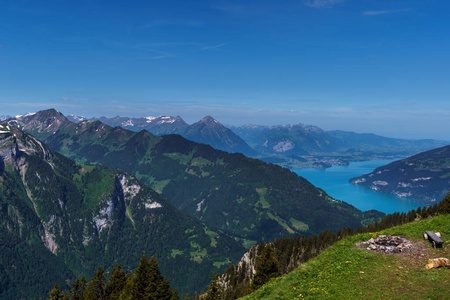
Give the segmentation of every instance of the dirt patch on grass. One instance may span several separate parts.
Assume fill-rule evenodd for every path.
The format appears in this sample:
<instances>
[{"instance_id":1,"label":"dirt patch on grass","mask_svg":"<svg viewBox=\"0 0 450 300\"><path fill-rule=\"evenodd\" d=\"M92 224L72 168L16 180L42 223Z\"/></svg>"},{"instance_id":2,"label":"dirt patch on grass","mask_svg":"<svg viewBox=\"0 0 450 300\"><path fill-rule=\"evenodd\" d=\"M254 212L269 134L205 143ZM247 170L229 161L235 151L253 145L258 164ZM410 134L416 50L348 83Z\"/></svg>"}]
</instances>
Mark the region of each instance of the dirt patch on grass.
<instances>
[{"instance_id":1,"label":"dirt patch on grass","mask_svg":"<svg viewBox=\"0 0 450 300\"><path fill-rule=\"evenodd\" d=\"M450 257L450 249L446 248L433 249L432 245L427 241L421 240L415 241L410 239L411 246L404 251L396 253L387 253L383 251L371 250L367 250L367 245L362 242L356 244L357 248L361 249L361 250L374 252L386 255L393 255L399 258L399 263L401 264L405 263L411 267L425 267L427 260L431 258L442 257ZM408 237L402 236L402 238L408 239Z\"/></svg>"},{"instance_id":2,"label":"dirt patch on grass","mask_svg":"<svg viewBox=\"0 0 450 300\"><path fill-rule=\"evenodd\" d=\"M412 247L407 251L396 254L403 260L412 266L419 267L424 267L427 259L433 257L430 244L426 241L411 241Z\"/></svg>"}]
</instances>

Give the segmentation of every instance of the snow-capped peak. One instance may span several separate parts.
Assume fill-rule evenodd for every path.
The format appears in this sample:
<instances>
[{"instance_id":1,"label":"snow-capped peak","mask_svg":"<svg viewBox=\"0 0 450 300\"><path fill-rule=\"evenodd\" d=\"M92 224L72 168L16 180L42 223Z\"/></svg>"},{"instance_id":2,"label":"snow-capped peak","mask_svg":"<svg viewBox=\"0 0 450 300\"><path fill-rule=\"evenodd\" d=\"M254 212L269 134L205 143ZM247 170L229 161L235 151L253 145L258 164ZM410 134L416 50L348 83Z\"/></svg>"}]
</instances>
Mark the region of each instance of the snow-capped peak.
<instances>
[{"instance_id":1,"label":"snow-capped peak","mask_svg":"<svg viewBox=\"0 0 450 300\"><path fill-rule=\"evenodd\" d=\"M149 123L158 118L156 117L149 116L144 118L147 120L146 123Z\"/></svg>"},{"instance_id":2,"label":"snow-capped peak","mask_svg":"<svg viewBox=\"0 0 450 300\"><path fill-rule=\"evenodd\" d=\"M71 114L70 113L67 117L72 120L78 122L80 122L86 120L86 117L82 116L78 116Z\"/></svg>"},{"instance_id":3,"label":"snow-capped peak","mask_svg":"<svg viewBox=\"0 0 450 300\"><path fill-rule=\"evenodd\" d=\"M34 113L27 113L23 115L19 115L21 114L15 116L16 119L25 117L32 116L36 114L36 112L32 112Z\"/></svg>"},{"instance_id":4,"label":"snow-capped peak","mask_svg":"<svg viewBox=\"0 0 450 300\"><path fill-rule=\"evenodd\" d=\"M125 127L126 126L134 126L134 125L131 119L128 119L128 120L121 123L121 125Z\"/></svg>"}]
</instances>

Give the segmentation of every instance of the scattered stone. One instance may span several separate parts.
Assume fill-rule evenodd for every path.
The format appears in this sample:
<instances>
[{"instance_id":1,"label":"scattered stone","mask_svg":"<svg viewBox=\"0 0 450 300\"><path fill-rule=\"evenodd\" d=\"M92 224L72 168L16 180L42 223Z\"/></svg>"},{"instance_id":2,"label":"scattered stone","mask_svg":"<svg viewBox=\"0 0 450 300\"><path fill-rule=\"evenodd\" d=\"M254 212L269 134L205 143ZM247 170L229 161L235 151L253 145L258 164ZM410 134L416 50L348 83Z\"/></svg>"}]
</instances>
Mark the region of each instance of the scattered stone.
<instances>
[{"instance_id":1,"label":"scattered stone","mask_svg":"<svg viewBox=\"0 0 450 300\"><path fill-rule=\"evenodd\" d=\"M445 258L436 258L434 259L430 259L428 260L428 264L424 267L427 269L437 268L441 267L445 267L450 268L450 263L449 259Z\"/></svg>"},{"instance_id":2,"label":"scattered stone","mask_svg":"<svg viewBox=\"0 0 450 300\"><path fill-rule=\"evenodd\" d=\"M408 240L399 236L383 235L379 235L376 239L372 238L370 240L362 242L361 246L366 248L368 250L385 253L387 254L403 252L410 250L413 244Z\"/></svg>"}]
</instances>

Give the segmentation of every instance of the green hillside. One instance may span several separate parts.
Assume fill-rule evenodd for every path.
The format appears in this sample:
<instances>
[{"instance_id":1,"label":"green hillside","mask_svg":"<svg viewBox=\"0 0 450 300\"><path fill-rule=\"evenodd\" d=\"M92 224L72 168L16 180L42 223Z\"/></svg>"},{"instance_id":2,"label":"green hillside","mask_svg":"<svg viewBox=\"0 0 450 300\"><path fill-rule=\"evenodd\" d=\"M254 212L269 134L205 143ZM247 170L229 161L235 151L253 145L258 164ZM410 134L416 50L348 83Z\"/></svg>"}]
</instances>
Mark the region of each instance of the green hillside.
<instances>
[{"instance_id":1,"label":"green hillside","mask_svg":"<svg viewBox=\"0 0 450 300\"><path fill-rule=\"evenodd\" d=\"M274 279L244 299L390 299L449 299L450 269L442 268L429 270L425 269L428 259L442 257L450 258L450 216L449 214L410 223L378 232L360 234L348 237L338 242L317 257L303 264L288 275ZM407 237L414 244L412 252L387 255L359 249L356 244L379 235L398 235ZM441 233L444 241L444 248L434 249L428 241L424 241L422 237L425 230L432 230Z\"/></svg>"},{"instance_id":2,"label":"green hillside","mask_svg":"<svg viewBox=\"0 0 450 300\"><path fill-rule=\"evenodd\" d=\"M140 180L163 195L175 206L187 214L195 217L208 224L221 229L232 235L240 238L244 246L249 246L257 242L268 241L289 235L318 233L326 229L336 231L344 227L358 228L385 215L375 212L363 212L346 203L332 199L322 190L315 187L308 181L287 169L238 154L232 154L214 149L209 146L189 141L178 135L170 135L158 137L144 130L137 133L126 130L119 127L113 128L98 121L87 121L76 124L69 121L60 113L54 110L46 110L22 119L9 121L13 125L19 127L40 139L52 149L80 163L100 164L109 168L124 170L134 175Z\"/></svg>"},{"instance_id":3,"label":"green hillside","mask_svg":"<svg viewBox=\"0 0 450 300\"><path fill-rule=\"evenodd\" d=\"M79 165L58 153L52 151L37 139L14 127L0 124L0 299L32 299L44 295L56 281L66 287L77 275L85 274L88 278L99 265L108 270L119 261L126 270L134 267L142 253L157 257L163 274L169 277L170 284L183 292L199 292L207 286L211 273L223 270L226 265L236 261L245 250L238 241L226 235L221 231L182 213L159 194L142 183L132 175L123 171L108 169L102 166Z\"/></svg>"}]
</instances>

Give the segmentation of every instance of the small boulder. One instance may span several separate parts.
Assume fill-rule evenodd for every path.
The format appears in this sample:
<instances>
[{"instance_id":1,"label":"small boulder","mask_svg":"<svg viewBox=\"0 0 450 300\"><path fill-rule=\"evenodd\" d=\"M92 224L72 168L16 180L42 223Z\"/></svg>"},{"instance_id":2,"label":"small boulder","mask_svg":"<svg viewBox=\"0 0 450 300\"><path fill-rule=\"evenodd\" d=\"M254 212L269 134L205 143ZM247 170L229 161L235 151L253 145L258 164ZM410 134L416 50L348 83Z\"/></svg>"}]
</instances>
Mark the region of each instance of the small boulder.
<instances>
[{"instance_id":1,"label":"small boulder","mask_svg":"<svg viewBox=\"0 0 450 300\"><path fill-rule=\"evenodd\" d=\"M428 260L428 264L424 267L427 269L437 268L442 267L446 267L450 268L450 263L449 259L445 258L436 258L434 259L430 259Z\"/></svg>"}]
</instances>

